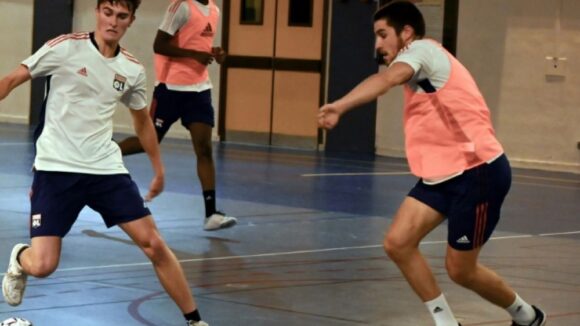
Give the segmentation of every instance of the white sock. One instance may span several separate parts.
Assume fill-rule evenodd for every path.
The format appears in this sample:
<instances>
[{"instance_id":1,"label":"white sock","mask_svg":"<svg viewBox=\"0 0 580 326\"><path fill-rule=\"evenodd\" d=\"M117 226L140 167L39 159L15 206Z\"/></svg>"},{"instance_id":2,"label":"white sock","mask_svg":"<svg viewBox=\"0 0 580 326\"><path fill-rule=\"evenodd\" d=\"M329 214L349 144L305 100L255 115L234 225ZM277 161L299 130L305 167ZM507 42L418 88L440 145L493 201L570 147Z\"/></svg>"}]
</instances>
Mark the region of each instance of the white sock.
<instances>
[{"instance_id":1,"label":"white sock","mask_svg":"<svg viewBox=\"0 0 580 326\"><path fill-rule=\"evenodd\" d=\"M430 312L437 326L458 326L458 323L453 314L443 294L440 295L440 296L430 301L424 302Z\"/></svg>"},{"instance_id":2,"label":"white sock","mask_svg":"<svg viewBox=\"0 0 580 326\"><path fill-rule=\"evenodd\" d=\"M519 297L519 296L516 292L516 298L513 304L506 308L506 309L511 316L513 320L518 324L526 325L532 322L535 318L536 314L532 306Z\"/></svg>"}]
</instances>

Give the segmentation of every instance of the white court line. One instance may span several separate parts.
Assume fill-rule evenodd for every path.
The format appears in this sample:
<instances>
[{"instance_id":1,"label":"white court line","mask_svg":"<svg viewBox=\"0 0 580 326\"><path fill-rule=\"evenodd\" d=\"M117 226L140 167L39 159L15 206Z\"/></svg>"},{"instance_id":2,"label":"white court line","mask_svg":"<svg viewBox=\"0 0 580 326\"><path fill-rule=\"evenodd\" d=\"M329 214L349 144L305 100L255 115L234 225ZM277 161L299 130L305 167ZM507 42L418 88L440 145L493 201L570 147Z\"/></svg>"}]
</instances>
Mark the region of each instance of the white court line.
<instances>
[{"instance_id":1,"label":"white court line","mask_svg":"<svg viewBox=\"0 0 580 326\"><path fill-rule=\"evenodd\" d=\"M309 174L303 174L300 176L305 177L316 177L337 176L369 176L388 175L395 175L393 176L402 175L411 175L411 172L384 172L366 173L362 172L364 173L331 173Z\"/></svg>"},{"instance_id":2,"label":"white court line","mask_svg":"<svg viewBox=\"0 0 580 326\"><path fill-rule=\"evenodd\" d=\"M539 236L545 236L562 235L569 235L580 234L580 231L570 231L570 232L552 233L547 233L539 234Z\"/></svg>"},{"instance_id":3,"label":"white court line","mask_svg":"<svg viewBox=\"0 0 580 326\"><path fill-rule=\"evenodd\" d=\"M317 253L352 250L381 248L383 244L379 245L369 245L363 246L343 247L320 249L295 251L257 254L251 255L229 256L206 258L201 258L178 260L182 263L212 261L218 261L239 259L256 258L278 256L282 256ZM68 268L58 269L57 272L79 271L128 267L147 266L151 265L150 261L140 263L118 264L95 266L88 266ZM580 231L572 231L568 232L554 233L534 235L529 234L521 235L505 236L491 237L489 241L496 240L502 240L526 238L575 234L580 234ZM441 241L425 241L421 242L421 245L443 244L447 243L446 239ZM4 275L5 273L0 274L0 275Z\"/></svg>"}]
</instances>

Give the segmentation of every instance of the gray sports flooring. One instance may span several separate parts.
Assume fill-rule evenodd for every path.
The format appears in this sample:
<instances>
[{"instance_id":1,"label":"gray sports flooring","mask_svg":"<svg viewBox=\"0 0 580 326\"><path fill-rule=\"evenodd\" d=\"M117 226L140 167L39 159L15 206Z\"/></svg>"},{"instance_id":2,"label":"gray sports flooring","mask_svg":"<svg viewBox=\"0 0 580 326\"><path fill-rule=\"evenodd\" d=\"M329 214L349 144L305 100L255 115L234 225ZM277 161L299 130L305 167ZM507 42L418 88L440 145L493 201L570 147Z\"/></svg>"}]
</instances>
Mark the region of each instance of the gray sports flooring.
<instances>
[{"instance_id":1,"label":"gray sports flooring","mask_svg":"<svg viewBox=\"0 0 580 326\"><path fill-rule=\"evenodd\" d=\"M395 266L382 251L383 234L399 204L415 181L403 160L354 156L331 156L320 153L217 144L215 150L216 168L218 172L218 207L239 218L239 225L232 229L209 233L202 230L203 205L199 183L194 173L195 159L188 141L169 141L162 146L167 172L165 192L150 205L163 236L182 262L205 320L213 326L232 325L287 326L392 325L403 326L432 325L429 313L407 285ZM185 324L179 311L163 292L148 261L118 228L107 229L95 213L87 209L82 212L74 228L65 239L61 263L57 272L47 279L30 278L24 302L20 307L10 307L0 299L0 321L14 315L32 320L35 326L79 325L84 326L122 325L127 326L147 325L164 326ZM498 229L482 253L482 262L496 270L526 299L547 311L550 326L580 326L580 175L514 169L514 181ZM32 143L29 128L0 123L0 268L5 269L13 243L27 241L29 205L27 194L31 181ZM422 248L432 266L452 308L464 326L487 325L511 325L507 313L452 283L446 275L443 258L445 248L446 230L443 224L423 241ZM144 154L126 158L127 165L144 193L150 177L149 164Z\"/></svg>"}]
</instances>

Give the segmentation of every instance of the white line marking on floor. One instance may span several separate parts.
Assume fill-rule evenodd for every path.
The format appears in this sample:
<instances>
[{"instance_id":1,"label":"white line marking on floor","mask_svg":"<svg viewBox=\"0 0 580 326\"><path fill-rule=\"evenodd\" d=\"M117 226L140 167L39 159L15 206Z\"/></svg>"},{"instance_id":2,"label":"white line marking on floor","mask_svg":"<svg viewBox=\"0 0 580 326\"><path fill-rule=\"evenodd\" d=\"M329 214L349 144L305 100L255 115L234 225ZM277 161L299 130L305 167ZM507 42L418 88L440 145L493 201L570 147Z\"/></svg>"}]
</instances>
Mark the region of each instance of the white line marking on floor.
<instances>
[{"instance_id":1,"label":"white line marking on floor","mask_svg":"<svg viewBox=\"0 0 580 326\"><path fill-rule=\"evenodd\" d=\"M257 258L277 256L282 256L306 254L351 250L368 249L381 248L383 245L368 245L364 246L342 247L333 248L306 250L257 254L251 255L229 256L205 258L188 259L180 260L180 263L211 261L217 261L238 259ZM68 268L58 269L57 272L82 271L100 269L107 269L127 267L148 266L152 264L149 262L143 262L139 263L118 264L95 266L89 266ZM580 234L580 231L568 231L570 232L548 233L536 235L527 234L523 235L501 236L490 238L490 241L495 240L503 240L551 236L577 234ZM420 243L423 245L446 244L447 240L442 240L438 241L424 241Z\"/></svg>"}]
</instances>

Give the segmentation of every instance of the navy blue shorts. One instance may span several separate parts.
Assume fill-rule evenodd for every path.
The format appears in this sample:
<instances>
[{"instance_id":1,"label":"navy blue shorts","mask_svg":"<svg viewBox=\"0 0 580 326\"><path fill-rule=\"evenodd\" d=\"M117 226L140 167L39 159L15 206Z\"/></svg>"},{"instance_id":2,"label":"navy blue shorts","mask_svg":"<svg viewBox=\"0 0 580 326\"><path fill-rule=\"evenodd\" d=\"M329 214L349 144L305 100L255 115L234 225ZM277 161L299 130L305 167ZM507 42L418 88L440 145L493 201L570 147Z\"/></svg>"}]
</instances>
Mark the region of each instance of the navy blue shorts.
<instances>
[{"instance_id":1,"label":"navy blue shorts","mask_svg":"<svg viewBox=\"0 0 580 326\"><path fill-rule=\"evenodd\" d=\"M104 175L96 175L60 172L35 171L32 187L31 200L30 233L31 237L42 236L55 236L64 237L70 230L82 209L87 206L99 213L108 227L142 218L151 214L139 192L138 188L128 174Z\"/></svg>"},{"instance_id":2,"label":"navy blue shorts","mask_svg":"<svg viewBox=\"0 0 580 326\"><path fill-rule=\"evenodd\" d=\"M448 242L451 247L458 250L469 250L480 247L489 239L499 220L501 207L511 185L511 170L509 162L506 156L502 155L490 164L486 163L466 171L461 175L439 184L431 185L424 184L421 179L410 192L409 196L419 200L442 214L448 219Z\"/></svg>"},{"instance_id":3,"label":"navy blue shorts","mask_svg":"<svg viewBox=\"0 0 580 326\"><path fill-rule=\"evenodd\" d=\"M214 116L214 110L212 105L211 92L209 89L201 92L187 91L178 91L168 90L165 84L161 83L155 87L153 95L153 101L151 107L150 114L154 123L157 133L159 139L162 139L173 123L180 119L183 126L188 130L190 124L195 122L207 124L212 127L215 125Z\"/></svg>"}]
</instances>

